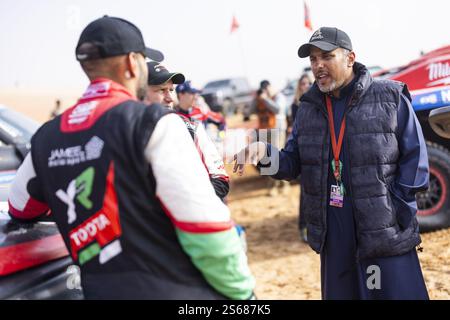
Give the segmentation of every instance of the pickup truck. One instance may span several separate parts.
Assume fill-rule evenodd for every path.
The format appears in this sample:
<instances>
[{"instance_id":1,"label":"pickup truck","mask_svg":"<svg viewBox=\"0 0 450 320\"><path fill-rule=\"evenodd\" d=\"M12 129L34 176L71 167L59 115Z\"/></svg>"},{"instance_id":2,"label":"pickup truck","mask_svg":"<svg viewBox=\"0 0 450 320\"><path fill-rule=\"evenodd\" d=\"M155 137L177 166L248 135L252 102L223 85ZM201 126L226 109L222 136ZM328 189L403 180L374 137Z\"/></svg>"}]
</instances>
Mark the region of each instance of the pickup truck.
<instances>
[{"instance_id":1,"label":"pickup truck","mask_svg":"<svg viewBox=\"0 0 450 320\"><path fill-rule=\"evenodd\" d=\"M225 115L232 115L242 111L251 104L254 97L254 93L246 78L238 77L211 81L206 84L203 89L201 94L205 101L210 107L212 111L221 112Z\"/></svg>"}]
</instances>

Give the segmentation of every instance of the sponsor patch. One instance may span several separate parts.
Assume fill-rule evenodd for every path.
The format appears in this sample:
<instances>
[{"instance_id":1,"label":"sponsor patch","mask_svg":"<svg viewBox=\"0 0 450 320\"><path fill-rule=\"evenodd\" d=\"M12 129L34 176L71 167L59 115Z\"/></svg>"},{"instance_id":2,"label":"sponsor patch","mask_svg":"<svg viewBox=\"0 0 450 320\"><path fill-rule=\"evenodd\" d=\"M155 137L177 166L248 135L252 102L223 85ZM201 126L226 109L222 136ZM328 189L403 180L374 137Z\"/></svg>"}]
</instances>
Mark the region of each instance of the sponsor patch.
<instances>
[{"instance_id":1,"label":"sponsor patch","mask_svg":"<svg viewBox=\"0 0 450 320\"><path fill-rule=\"evenodd\" d=\"M104 141L98 137L94 136L87 142L85 146L74 146L66 148L55 149L51 151L50 157L48 159L48 167L68 166L72 166L77 165L86 161L94 160L100 158L104 145Z\"/></svg>"},{"instance_id":2,"label":"sponsor patch","mask_svg":"<svg viewBox=\"0 0 450 320\"><path fill-rule=\"evenodd\" d=\"M99 256L99 264L105 263L122 252L122 247L118 239L121 235L121 226L120 226L117 196L114 187L114 171L113 166L111 163L108 173L105 193L102 208L83 222L69 232L70 244L72 257L81 265ZM93 180L93 173L88 172L89 168L80 175L76 180L76 188L82 190L77 195L77 200L86 208L93 207L89 199L92 189L92 184L86 183Z\"/></svg>"}]
</instances>

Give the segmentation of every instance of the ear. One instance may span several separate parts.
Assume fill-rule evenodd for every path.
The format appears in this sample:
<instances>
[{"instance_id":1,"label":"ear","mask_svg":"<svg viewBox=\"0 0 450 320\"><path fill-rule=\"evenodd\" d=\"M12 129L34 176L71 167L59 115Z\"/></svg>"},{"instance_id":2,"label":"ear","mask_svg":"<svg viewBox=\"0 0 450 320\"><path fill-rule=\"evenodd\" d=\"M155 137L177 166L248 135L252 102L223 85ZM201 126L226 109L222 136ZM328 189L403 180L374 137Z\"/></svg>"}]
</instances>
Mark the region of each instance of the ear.
<instances>
[{"instance_id":1,"label":"ear","mask_svg":"<svg viewBox=\"0 0 450 320\"><path fill-rule=\"evenodd\" d=\"M127 68L126 75L128 75L129 73L130 78L134 78L137 77L139 67L138 66L137 53L131 52L127 54L126 59Z\"/></svg>"},{"instance_id":2,"label":"ear","mask_svg":"<svg viewBox=\"0 0 450 320\"><path fill-rule=\"evenodd\" d=\"M347 57L348 61L348 67L353 67L354 63L355 63L355 59L356 57L354 52L352 50L348 55Z\"/></svg>"}]
</instances>

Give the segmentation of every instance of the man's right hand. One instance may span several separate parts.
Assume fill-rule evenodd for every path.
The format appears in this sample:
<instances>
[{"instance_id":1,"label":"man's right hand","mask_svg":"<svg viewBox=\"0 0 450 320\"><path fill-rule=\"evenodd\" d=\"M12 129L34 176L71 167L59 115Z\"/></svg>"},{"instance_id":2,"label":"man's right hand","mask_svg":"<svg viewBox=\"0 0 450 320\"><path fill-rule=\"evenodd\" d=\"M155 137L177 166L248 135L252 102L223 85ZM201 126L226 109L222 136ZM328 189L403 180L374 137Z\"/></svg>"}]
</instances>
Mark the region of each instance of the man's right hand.
<instances>
[{"instance_id":1,"label":"man's right hand","mask_svg":"<svg viewBox=\"0 0 450 320\"><path fill-rule=\"evenodd\" d=\"M233 160L235 163L233 169L233 173L237 172L239 176L242 176L244 172L244 166L247 164L251 164L255 165L265 156L266 152L266 144L260 141L256 142L253 142L233 156Z\"/></svg>"}]
</instances>

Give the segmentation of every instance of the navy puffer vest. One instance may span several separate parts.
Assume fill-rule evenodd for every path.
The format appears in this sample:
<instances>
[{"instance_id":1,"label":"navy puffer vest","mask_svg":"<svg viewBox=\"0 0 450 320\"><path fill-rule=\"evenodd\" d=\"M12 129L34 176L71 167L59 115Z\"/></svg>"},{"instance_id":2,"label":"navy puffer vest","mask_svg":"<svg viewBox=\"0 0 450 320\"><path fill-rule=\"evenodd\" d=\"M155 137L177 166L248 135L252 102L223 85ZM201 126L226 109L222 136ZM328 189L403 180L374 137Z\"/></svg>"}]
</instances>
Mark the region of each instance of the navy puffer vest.
<instances>
[{"instance_id":1,"label":"navy puffer vest","mask_svg":"<svg viewBox=\"0 0 450 320\"><path fill-rule=\"evenodd\" d=\"M399 152L397 136L397 114L402 93L410 97L406 86L402 83L386 80L373 80L363 64L356 63L354 69L357 79L346 115L346 130L344 140L344 151L349 159L348 190L352 197L352 206L355 219L358 246L357 257L359 259L399 255L408 252L421 242L416 217L406 229L402 229L397 220L397 211L392 199L392 185L394 181L399 159ZM327 229L327 211L328 175L330 148L330 137L324 96L315 85L302 97L297 119L307 119L307 121L299 121L298 142L301 165L301 184L302 188L301 211L306 217L309 243L313 250L320 252L324 245Z\"/></svg>"}]
</instances>

